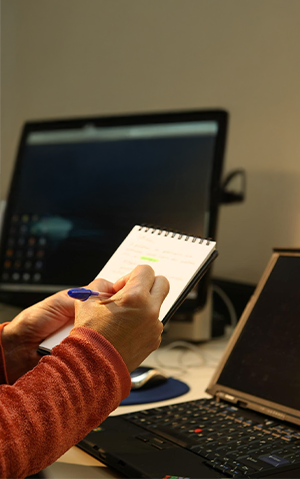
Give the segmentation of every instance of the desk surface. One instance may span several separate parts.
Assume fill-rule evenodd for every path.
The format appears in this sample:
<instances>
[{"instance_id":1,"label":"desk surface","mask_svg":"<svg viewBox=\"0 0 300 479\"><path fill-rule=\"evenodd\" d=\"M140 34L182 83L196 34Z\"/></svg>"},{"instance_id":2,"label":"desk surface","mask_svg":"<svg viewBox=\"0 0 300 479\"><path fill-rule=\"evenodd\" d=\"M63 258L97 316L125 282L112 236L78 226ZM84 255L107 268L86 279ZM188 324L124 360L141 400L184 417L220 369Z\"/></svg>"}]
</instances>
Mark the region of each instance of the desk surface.
<instances>
[{"instance_id":1,"label":"desk surface","mask_svg":"<svg viewBox=\"0 0 300 479\"><path fill-rule=\"evenodd\" d=\"M206 343L195 346L191 345L190 349L185 349L183 342L176 342L177 345L181 344L182 348L174 348L170 349L170 345L162 346L148 357L144 364L148 366L161 368L168 375L184 381L190 386L190 391L181 397L159 402L140 405L128 406L121 406L114 411L111 415L117 415L153 407L157 407L175 403L189 401L209 396L204 392L223 353L229 338L213 339ZM64 478L73 477L72 474L73 465L88 466L95 466L89 468L89 475L87 475L86 468L77 468L76 478L85 478L89 477L100 478L119 478L123 476L110 468L104 465L75 446L74 446L57 461L54 465L49 467L49 475L45 474L40 477L56 477L51 474L51 467L55 472L59 469L59 477ZM69 470L67 464L70 464ZM164 364L163 368L160 366Z\"/></svg>"}]
</instances>

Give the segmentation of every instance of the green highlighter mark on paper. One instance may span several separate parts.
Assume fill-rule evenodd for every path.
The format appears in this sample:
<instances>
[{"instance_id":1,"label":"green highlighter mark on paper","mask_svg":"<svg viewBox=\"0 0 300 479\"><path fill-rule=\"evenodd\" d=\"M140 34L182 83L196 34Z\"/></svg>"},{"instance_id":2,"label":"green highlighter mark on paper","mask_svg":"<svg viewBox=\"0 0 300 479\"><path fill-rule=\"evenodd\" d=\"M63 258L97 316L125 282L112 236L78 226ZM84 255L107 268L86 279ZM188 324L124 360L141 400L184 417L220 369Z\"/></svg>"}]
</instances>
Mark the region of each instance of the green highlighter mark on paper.
<instances>
[{"instance_id":1,"label":"green highlighter mark on paper","mask_svg":"<svg viewBox=\"0 0 300 479\"><path fill-rule=\"evenodd\" d=\"M143 260L154 262L158 262L160 260L158 259L146 256L141 256L140 259Z\"/></svg>"}]
</instances>

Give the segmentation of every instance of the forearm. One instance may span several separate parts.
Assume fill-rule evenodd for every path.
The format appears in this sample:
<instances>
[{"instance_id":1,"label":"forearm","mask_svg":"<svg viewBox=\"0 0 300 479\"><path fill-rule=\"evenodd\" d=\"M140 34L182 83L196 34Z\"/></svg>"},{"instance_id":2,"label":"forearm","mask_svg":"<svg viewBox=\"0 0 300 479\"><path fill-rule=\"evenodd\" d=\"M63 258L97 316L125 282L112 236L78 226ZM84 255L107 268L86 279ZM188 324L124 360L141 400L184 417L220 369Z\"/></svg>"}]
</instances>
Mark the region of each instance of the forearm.
<instances>
[{"instance_id":1,"label":"forearm","mask_svg":"<svg viewBox=\"0 0 300 479\"><path fill-rule=\"evenodd\" d=\"M51 356L43 358L35 368L21 378L12 386L0 386L0 465L1 477L23 477L36 472L49 465L80 440L93 428L105 419L111 411L117 407L121 400L130 393L130 379L126 367L121 358L112 346L96 332L83 328L76 328L70 336L59 346L54 349Z\"/></svg>"}]
</instances>

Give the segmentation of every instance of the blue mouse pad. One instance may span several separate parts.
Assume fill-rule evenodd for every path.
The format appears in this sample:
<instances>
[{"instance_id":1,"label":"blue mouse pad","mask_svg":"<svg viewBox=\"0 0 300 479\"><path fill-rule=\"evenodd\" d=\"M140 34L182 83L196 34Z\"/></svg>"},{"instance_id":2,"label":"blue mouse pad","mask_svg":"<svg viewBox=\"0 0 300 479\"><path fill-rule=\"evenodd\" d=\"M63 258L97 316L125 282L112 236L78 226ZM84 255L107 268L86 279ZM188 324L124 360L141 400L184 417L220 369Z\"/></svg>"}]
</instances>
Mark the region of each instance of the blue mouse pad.
<instances>
[{"instance_id":1,"label":"blue mouse pad","mask_svg":"<svg viewBox=\"0 0 300 479\"><path fill-rule=\"evenodd\" d=\"M138 404L142 404L156 402L174 398L178 397L183 395L189 391L189 386L181 381L173 378L168 378L167 381L159 385L143 389L132 390L128 397L123 400L120 405L123 406Z\"/></svg>"}]
</instances>

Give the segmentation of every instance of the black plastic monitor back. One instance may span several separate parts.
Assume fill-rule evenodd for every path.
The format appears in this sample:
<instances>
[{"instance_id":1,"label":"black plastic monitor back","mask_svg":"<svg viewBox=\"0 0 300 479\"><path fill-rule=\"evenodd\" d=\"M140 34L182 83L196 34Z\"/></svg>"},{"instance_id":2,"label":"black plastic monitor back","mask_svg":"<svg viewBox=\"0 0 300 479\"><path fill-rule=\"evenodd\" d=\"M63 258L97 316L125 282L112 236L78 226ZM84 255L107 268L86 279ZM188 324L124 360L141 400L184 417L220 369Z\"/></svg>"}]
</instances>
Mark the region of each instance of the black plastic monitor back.
<instances>
[{"instance_id":1,"label":"black plastic monitor back","mask_svg":"<svg viewBox=\"0 0 300 479\"><path fill-rule=\"evenodd\" d=\"M117 247L135 224L148 224L197 236L216 238L217 218L228 117L226 111L208 110L136 115L96 117L54 121L29 122L24 125L2 227L0 258L0 301L20 306L27 306L60 289L87 284L95 277Z\"/></svg>"}]
</instances>

